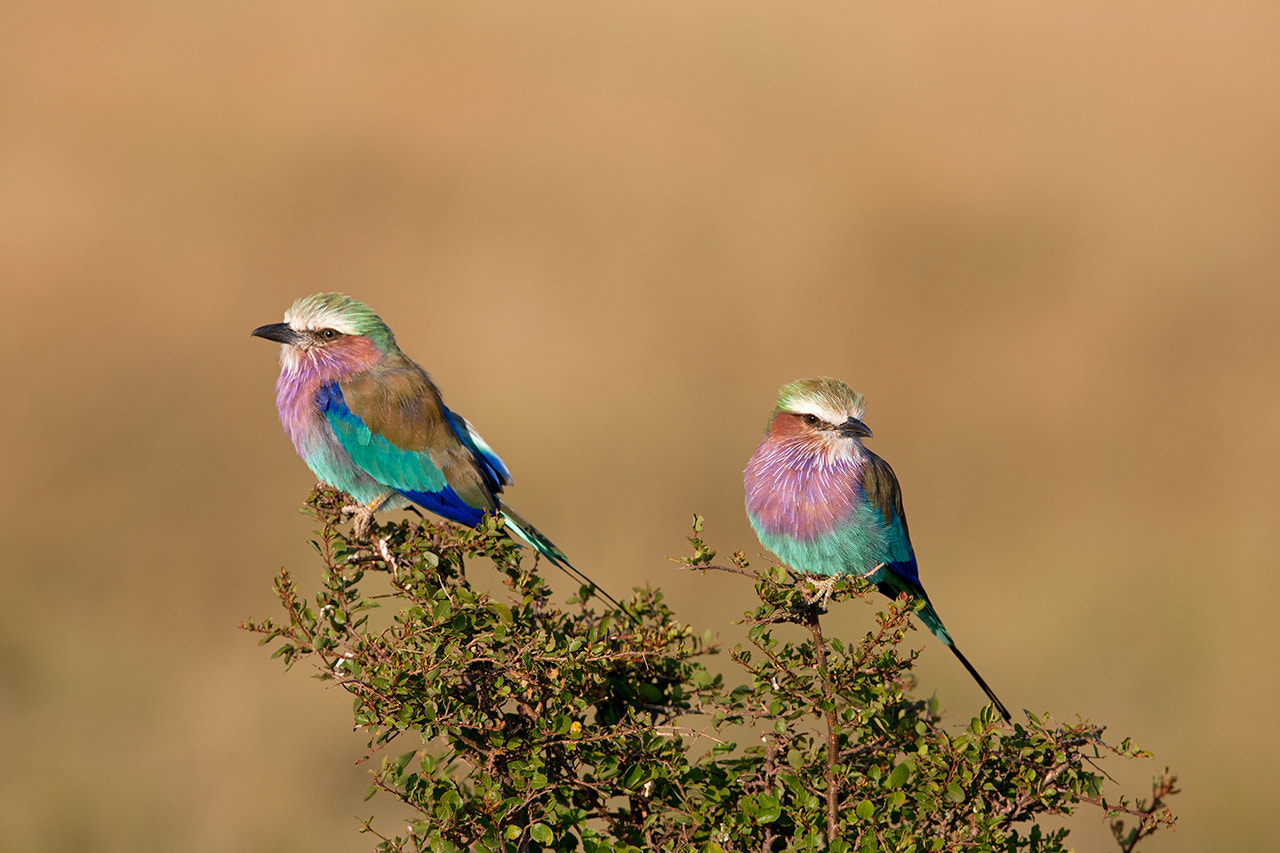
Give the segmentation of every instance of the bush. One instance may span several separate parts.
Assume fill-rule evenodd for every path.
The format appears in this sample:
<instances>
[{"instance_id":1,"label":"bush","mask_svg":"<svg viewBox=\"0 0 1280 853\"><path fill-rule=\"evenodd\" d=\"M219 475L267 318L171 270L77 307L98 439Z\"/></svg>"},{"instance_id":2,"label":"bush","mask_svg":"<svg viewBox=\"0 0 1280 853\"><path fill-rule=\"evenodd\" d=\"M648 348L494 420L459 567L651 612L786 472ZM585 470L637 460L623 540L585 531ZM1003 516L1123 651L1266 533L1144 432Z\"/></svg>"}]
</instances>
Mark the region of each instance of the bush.
<instances>
[{"instance_id":1,"label":"bush","mask_svg":"<svg viewBox=\"0 0 1280 853\"><path fill-rule=\"evenodd\" d=\"M639 850L758 851L1065 850L1066 830L1036 823L1086 804L1106 810L1123 850L1174 820L1163 800L1176 791L1166 770L1149 802L1105 799L1098 761L1107 756L1147 756L1126 740L1112 748L1093 723L1061 725L1033 715L1009 728L987 708L963 730L942 725L935 703L910 698L911 670L919 652L902 647L913 605L894 601L857 643L824 637L810 585L777 567L753 573L740 551L727 566L715 565L696 516L688 569L738 573L753 580L761 604L745 616L751 646L730 651L731 671L746 673L747 685L731 687L705 661L721 651L713 638L678 622L656 589L638 589L623 610L594 611L587 587L563 609L494 517L476 531L444 524L403 522L377 526L371 544L354 540L341 521L342 494L318 488L306 506L321 526L314 544L324 565L323 588L308 606L287 570L275 582L288 619L245 623L289 666L303 660L352 694L355 724L369 733L369 754L383 754L368 794L387 792L417 810L405 836L387 838L365 821L362 827L379 838L378 850L634 851ZM470 561L483 555L505 576L506 596L473 590L464 573ZM872 589L859 580L838 583L831 602L866 597ZM376 577L385 575L390 591L370 592ZM414 746L392 758L388 744Z\"/></svg>"}]
</instances>

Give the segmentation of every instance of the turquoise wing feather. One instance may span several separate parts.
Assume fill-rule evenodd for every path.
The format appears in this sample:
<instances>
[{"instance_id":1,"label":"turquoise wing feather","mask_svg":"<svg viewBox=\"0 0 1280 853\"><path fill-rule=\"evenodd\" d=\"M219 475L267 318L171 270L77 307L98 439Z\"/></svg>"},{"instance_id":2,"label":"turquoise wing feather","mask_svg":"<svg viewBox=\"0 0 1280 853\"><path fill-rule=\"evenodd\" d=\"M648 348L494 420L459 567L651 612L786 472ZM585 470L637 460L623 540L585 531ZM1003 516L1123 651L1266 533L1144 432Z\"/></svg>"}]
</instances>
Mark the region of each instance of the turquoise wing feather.
<instances>
[{"instance_id":1,"label":"turquoise wing feather","mask_svg":"<svg viewBox=\"0 0 1280 853\"><path fill-rule=\"evenodd\" d=\"M875 580L878 589L892 599L904 592L925 602L925 608L918 613L921 620L932 633L949 646L953 645L952 638L934 609L919 579L917 561L910 540L898 481L889 463L869 451L860 472L860 485L870 508L875 512L886 531L886 552L881 559L886 565L882 575Z\"/></svg>"},{"instance_id":2,"label":"turquoise wing feather","mask_svg":"<svg viewBox=\"0 0 1280 853\"><path fill-rule=\"evenodd\" d=\"M354 463L378 481L424 507L453 521L470 526L478 524L486 512L496 508L496 500L486 490L479 493L488 499L474 504L465 500L452 485L429 451L402 448L370 428L348 405L340 387L336 384L322 388L317 401L341 445L351 456Z\"/></svg>"}]
</instances>

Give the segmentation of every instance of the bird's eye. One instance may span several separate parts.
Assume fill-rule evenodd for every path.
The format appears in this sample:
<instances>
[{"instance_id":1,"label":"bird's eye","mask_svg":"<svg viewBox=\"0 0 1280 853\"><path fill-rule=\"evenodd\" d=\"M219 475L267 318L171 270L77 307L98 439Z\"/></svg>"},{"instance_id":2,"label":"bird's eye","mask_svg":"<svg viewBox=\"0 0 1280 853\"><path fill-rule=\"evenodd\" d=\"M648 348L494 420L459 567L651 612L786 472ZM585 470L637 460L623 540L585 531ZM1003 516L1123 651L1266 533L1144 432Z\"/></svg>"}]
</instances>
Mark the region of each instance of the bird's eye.
<instances>
[{"instance_id":1,"label":"bird's eye","mask_svg":"<svg viewBox=\"0 0 1280 853\"><path fill-rule=\"evenodd\" d=\"M339 332L330 328L322 329L319 334L322 339L329 341L336 339L340 336Z\"/></svg>"},{"instance_id":2,"label":"bird's eye","mask_svg":"<svg viewBox=\"0 0 1280 853\"><path fill-rule=\"evenodd\" d=\"M819 422L819 418L812 414L808 414L804 416L804 421L807 425L812 426L816 426Z\"/></svg>"}]
</instances>

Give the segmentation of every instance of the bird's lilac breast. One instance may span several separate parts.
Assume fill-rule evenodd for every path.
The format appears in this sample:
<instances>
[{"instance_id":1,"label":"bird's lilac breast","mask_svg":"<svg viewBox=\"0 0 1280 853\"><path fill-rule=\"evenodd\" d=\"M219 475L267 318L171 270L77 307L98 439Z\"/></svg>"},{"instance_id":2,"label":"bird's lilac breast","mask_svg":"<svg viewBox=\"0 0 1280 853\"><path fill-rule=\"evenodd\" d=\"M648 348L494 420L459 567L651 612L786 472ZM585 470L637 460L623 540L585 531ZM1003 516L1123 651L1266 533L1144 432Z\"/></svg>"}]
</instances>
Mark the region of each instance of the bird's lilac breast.
<instances>
[{"instance_id":1,"label":"bird's lilac breast","mask_svg":"<svg viewBox=\"0 0 1280 853\"><path fill-rule=\"evenodd\" d=\"M881 565L889 551L888 530L879 512L866 503L857 460L833 458L784 441L766 440L757 451L745 471L746 507L750 521L762 543L788 565L802 572L824 575L859 574L875 582L881 577Z\"/></svg>"},{"instance_id":2,"label":"bird's lilac breast","mask_svg":"<svg viewBox=\"0 0 1280 853\"><path fill-rule=\"evenodd\" d=\"M320 480L346 492L361 502L369 502L385 494L388 489L360 469L342 444L325 416L319 402L322 389L328 387L335 372L332 363L303 360L281 373L277 383L277 403L279 416L284 430L291 440L298 454Z\"/></svg>"},{"instance_id":3,"label":"bird's lilac breast","mask_svg":"<svg viewBox=\"0 0 1280 853\"><path fill-rule=\"evenodd\" d=\"M277 399L278 413L284 430L292 441L299 455L306 459L326 437L332 435L317 404L317 395L322 384L318 371L304 369L299 371L282 373L277 384Z\"/></svg>"},{"instance_id":4,"label":"bird's lilac breast","mask_svg":"<svg viewBox=\"0 0 1280 853\"><path fill-rule=\"evenodd\" d=\"M760 529L772 535L780 535L806 542L814 541L847 523L855 513L859 498L858 469L853 461L831 460L806 448L804 444L765 441L757 450L745 471L746 505L753 522Z\"/></svg>"},{"instance_id":5,"label":"bird's lilac breast","mask_svg":"<svg viewBox=\"0 0 1280 853\"><path fill-rule=\"evenodd\" d=\"M285 431L291 438L299 454L306 458L325 442L337 443L317 401L321 389L376 364L382 355L367 337L348 337L323 348L304 351L289 347L283 348L284 357L283 368L276 385L278 413Z\"/></svg>"}]
</instances>

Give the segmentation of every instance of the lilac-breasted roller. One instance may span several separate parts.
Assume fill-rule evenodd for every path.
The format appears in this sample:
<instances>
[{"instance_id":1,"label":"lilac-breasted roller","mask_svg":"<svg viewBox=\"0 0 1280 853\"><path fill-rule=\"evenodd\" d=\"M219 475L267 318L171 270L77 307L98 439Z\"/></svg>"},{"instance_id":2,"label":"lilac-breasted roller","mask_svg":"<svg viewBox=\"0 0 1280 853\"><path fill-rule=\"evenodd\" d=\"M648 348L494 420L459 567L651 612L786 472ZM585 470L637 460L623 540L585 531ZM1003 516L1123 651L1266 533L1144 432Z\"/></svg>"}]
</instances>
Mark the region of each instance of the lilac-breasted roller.
<instances>
[{"instance_id":1,"label":"lilac-breasted roller","mask_svg":"<svg viewBox=\"0 0 1280 853\"><path fill-rule=\"evenodd\" d=\"M376 512L415 504L462 525L474 527L490 512L504 517L507 528L556 565L618 604L569 562L562 551L499 498L504 487L513 483L509 470L468 421L445 406L440 391L425 371L400 350L390 329L368 306L341 293L321 293L299 299L285 313L284 322L260 326L250 334L281 343L281 371L275 387L280 421L298 453L320 480L349 494L360 504L356 512L356 531L363 539Z\"/></svg>"},{"instance_id":2,"label":"lilac-breasted roller","mask_svg":"<svg viewBox=\"0 0 1280 853\"><path fill-rule=\"evenodd\" d=\"M1011 719L1007 709L956 646L921 584L908 530L899 483L890 465L864 446L861 439L873 437L864 421L864 397L837 379L819 378L796 381L781 388L764 437L745 470L746 509L751 523L762 543L785 563L802 572L831 577L855 575L874 583L884 595L894 599L903 593L926 604L918 617L957 657L1007 722Z\"/></svg>"}]
</instances>

